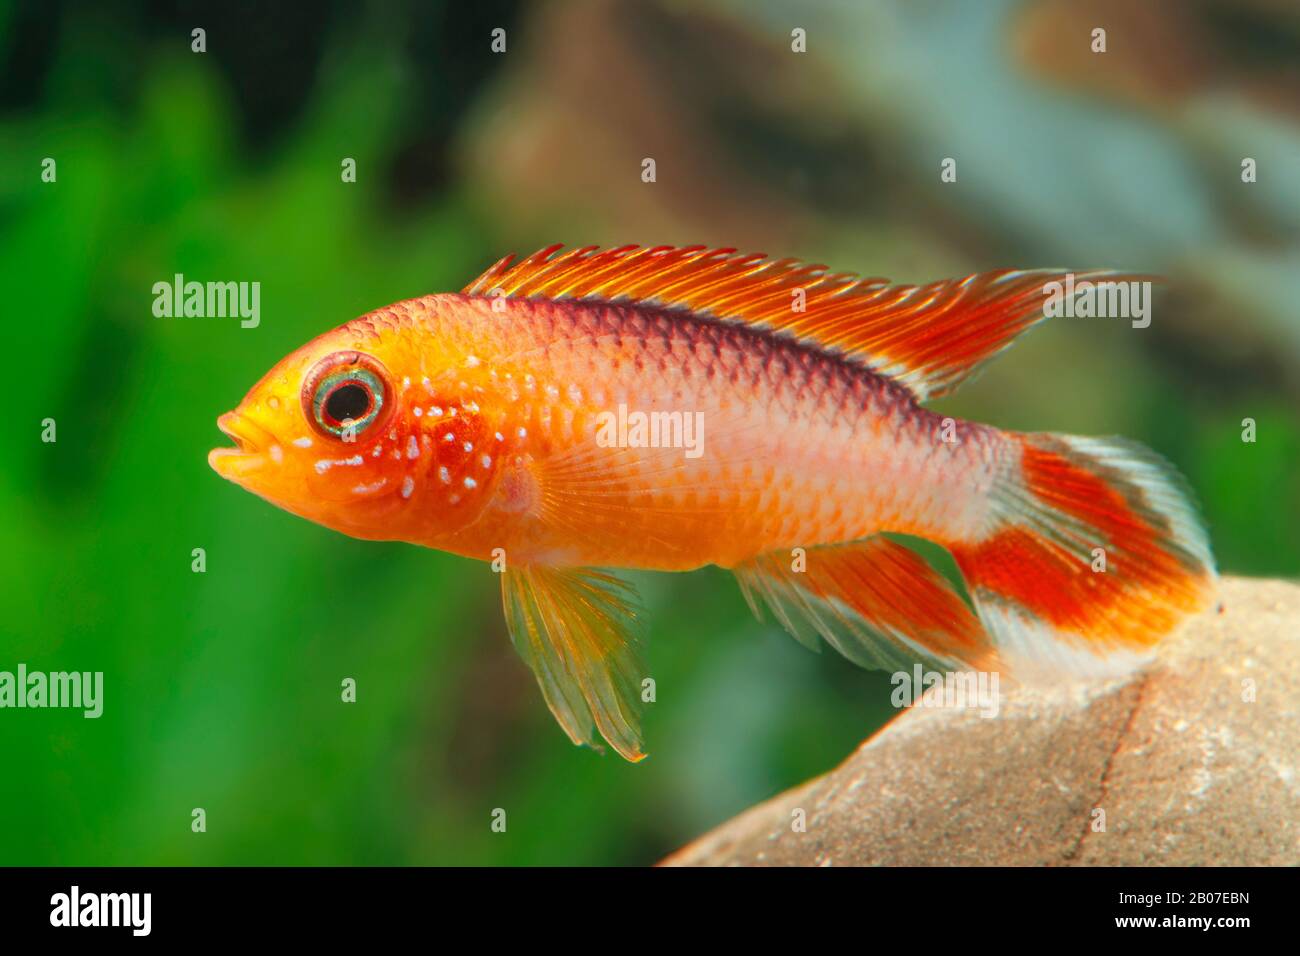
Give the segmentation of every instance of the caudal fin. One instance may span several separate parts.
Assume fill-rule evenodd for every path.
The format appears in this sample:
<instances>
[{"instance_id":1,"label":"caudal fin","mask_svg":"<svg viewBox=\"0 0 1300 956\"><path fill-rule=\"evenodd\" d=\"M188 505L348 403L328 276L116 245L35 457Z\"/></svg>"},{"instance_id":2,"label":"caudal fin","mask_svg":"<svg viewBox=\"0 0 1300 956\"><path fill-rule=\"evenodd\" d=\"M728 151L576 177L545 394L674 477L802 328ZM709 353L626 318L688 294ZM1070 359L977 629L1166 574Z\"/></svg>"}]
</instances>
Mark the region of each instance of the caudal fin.
<instances>
[{"instance_id":1,"label":"caudal fin","mask_svg":"<svg viewBox=\"0 0 1300 956\"><path fill-rule=\"evenodd\" d=\"M1074 672L1093 675L1125 672L1142 661L1160 639L1210 603L1216 575L1208 540L1181 477L1167 462L1141 445L1121 438L1088 438L1042 433L1006 435L1019 451L992 492L993 528L976 542L949 544L982 620L1004 660L1019 674Z\"/></svg>"}]
</instances>

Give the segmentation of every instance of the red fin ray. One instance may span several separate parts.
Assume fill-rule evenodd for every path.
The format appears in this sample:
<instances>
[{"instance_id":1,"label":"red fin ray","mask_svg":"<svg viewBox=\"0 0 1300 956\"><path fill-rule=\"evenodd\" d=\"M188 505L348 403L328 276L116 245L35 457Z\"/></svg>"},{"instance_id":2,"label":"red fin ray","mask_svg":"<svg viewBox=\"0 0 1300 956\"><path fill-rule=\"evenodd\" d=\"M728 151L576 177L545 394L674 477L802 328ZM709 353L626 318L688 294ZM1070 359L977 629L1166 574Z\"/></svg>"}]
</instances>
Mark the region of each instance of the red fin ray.
<instances>
[{"instance_id":1,"label":"red fin ray","mask_svg":"<svg viewBox=\"0 0 1300 956\"><path fill-rule=\"evenodd\" d=\"M923 399L949 392L1044 316L1045 284L1065 278L1061 271L994 271L922 286L888 284L888 280L827 273L825 266L701 246L673 247L584 247L565 252L556 244L516 262L510 255L496 263L462 290L469 295L588 299L680 309L784 332L828 350L836 350L880 373L896 378ZM1076 279L1125 278L1111 272L1081 272ZM803 291L803 310L795 309L794 295Z\"/></svg>"},{"instance_id":2,"label":"red fin ray","mask_svg":"<svg viewBox=\"0 0 1300 956\"><path fill-rule=\"evenodd\" d=\"M949 667L996 668L996 656L976 616L956 592L923 558L902 544L880 535L862 541L807 549L801 569L784 553L769 553L734 568L750 607L759 615L760 604L766 605L781 624L804 644L815 648L820 637L849 659L865 667L896 669L922 659Z\"/></svg>"}]
</instances>

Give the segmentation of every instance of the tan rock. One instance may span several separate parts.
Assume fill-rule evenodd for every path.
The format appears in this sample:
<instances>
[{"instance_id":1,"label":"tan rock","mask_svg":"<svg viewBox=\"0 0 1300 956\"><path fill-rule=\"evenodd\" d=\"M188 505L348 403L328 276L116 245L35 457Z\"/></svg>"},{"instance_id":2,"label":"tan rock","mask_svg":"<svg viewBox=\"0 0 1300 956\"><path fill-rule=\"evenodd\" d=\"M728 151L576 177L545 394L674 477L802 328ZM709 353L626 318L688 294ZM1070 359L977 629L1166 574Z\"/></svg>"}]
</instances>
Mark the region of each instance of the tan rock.
<instances>
[{"instance_id":1,"label":"tan rock","mask_svg":"<svg viewBox=\"0 0 1300 956\"><path fill-rule=\"evenodd\" d=\"M1300 864L1300 586L1276 581L1224 579L1217 607L1163 645L1155 662L1141 674L1110 683L1038 689L1003 687L999 714L990 720L971 710L909 709L866 742L837 769L751 809L664 860L666 865L1251 865ZM793 827L800 809L807 824L803 833Z\"/></svg>"}]
</instances>

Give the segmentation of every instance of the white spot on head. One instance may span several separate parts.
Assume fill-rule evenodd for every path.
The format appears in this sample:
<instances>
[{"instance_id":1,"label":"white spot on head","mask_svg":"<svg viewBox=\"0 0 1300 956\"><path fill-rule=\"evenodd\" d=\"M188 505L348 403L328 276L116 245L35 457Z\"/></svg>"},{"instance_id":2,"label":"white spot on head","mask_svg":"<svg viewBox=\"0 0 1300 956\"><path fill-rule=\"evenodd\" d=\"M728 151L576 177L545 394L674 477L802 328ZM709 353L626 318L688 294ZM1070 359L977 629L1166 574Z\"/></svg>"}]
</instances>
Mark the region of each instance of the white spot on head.
<instances>
[{"instance_id":1,"label":"white spot on head","mask_svg":"<svg viewBox=\"0 0 1300 956\"><path fill-rule=\"evenodd\" d=\"M527 433L526 428L520 427L517 431L517 436L522 439L526 437Z\"/></svg>"},{"instance_id":2,"label":"white spot on head","mask_svg":"<svg viewBox=\"0 0 1300 956\"><path fill-rule=\"evenodd\" d=\"M504 437L500 431L494 433L494 436L497 441L500 442L504 441Z\"/></svg>"},{"instance_id":3,"label":"white spot on head","mask_svg":"<svg viewBox=\"0 0 1300 956\"><path fill-rule=\"evenodd\" d=\"M450 484L450 478L449 469L444 466L440 466L438 472L440 481L445 484Z\"/></svg>"},{"instance_id":4,"label":"white spot on head","mask_svg":"<svg viewBox=\"0 0 1300 956\"><path fill-rule=\"evenodd\" d=\"M283 452L281 447L277 444L272 444L268 450L269 456L274 463L279 464L283 462Z\"/></svg>"},{"instance_id":5,"label":"white spot on head","mask_svg":"<svg viewBox=\"0 0 1300 956\"><path fill-rule=\"evenodd\" d=\"M313 443L311 438L305 436L294 439L292 443L297 447L302 448L307 448L311 447Z\"/></svg>"},{"instance_id":6,"label":"white spot on head","mask_svg":"<svg viewBox=\"0 0 1300 956\"><path fill-rule=\"evenodd\" d=\"M423 414L423 410L418 406L413 407L413 414L417 417L421 417Z\"/></svg>"},{"instance_id":7,"label":"white spot on head","mask_svg":"<svg viewBox=\"0 0 1300 956\"><path fill-rule=\"evenodd\" d=\"M363 460L362 456L358 454L349 458L332 460L326 459L317 460L314 465L315 469L318 474L323 474L332 467L337 466L358 466L362 464Z\"/></svg>"},{"instance_id":8,"label":"white spot on head","mask_svg":"<svg viewBox=\"0 0 1300 956\"><path fill-rule=\"evenodd\" d=\"M465 477L463 480L464 487L468 489L474 489L477 485L476 481L470 477Z\"/></svg>"},{"instance_id":9,"label":"white spot on head","mask_svg":"<svg viewBox=\"0 0 1300 956\"><path fill-rule=\"evenodd\" d=\"M432 388L430 379L427 376L422 378L422 385L428 392L432 393Z\"/></svg>"},{"instance_id":10,"label":"white spot on head","mask_svg":"<svg viewBox=\"0 0 1300 956\"><path fill-rule=\"evenodd\" d=\"M491 467L492 461L490 456L485 454L481 456L481 463L483 468L487 469Z\"/></svg>"},{"instance_id":11,"label":"white spot on head","mask_svg":"<svg viewBox=\"0 0 1300 956\"><path fill-rule=\"evenodd\" d=\"M473 444L467 441L463 443L463 447L464 451L468 453L473 451Z\"/></svg>"},{"instance_id":12,"label":"white spot on head","mask_svg":"<svg viewBox=\"0 0 1300 956\"><path fill-rule=\"evenodd\" d=\"M443 441L449 443L455 441L455 437L454 433L449 431L444 437Z\"/></svg>"},{"instance_id":13,"label":"white spot on head","mask_svg":"<svg viewBox=\"0 0 1300 956\"><path fill-rule=\"evenodd\" d=\"M374 448L372 453L372 457L379 457L382 451L382 444L377 444Z\"/></svg>"},{"instance_id":14,"label":"white spot on head","mask_svg":"<svg viewBox=\"0 0 1300 956\"><path fill-rule=\"evenodd\" d=\"M419 446L416 437L413 435L409 437L407 451L407 455L408 459L416 459L419 455Z\"/></svg>"},{"instance_id":15,"label":"white spot on head","mask_svg":"<svg viewBox=\"0 0 1300 956\"><path fill-rule=\"evenodd\" d=\"M403 377L402 386L403 390L409 389L410 384L410 377Z\"/></svg>"},{"instance_id":16,"label":"white spot on head","mask_svg":"<svg viewBox=\"0 0 1300 956\"><path fill-rule=\"evenodd\" d=\"M431 416L441 417L443 414L443 409L439 406L434 405L429 407L428 414Z\"/></svg>"},{"instance_id":17,"label":"white spot on head","mask_svg":"<svg viewBox=\"0 0 1300 956\"><path fill-rule=\"evenodd\" d=\"M480 359L473 355L468 355L465 360L465 365L468 367L473 368L480 365Z\"/></svg>"},{"instance_id":18,"label":"white spot on head","mask_svg":"<svg viewBox=\"0 0 1300 956\"><path fill-rule=\"evenodd\" d=\"M381 489L387 482L387 478L382 478L377 481L369 484L362 483L355 486L352 490L354 494L362 495L372 493Z\"/></svg>"},{"instance_id":19,"label":"white spot on head","mask_svg":"<svg viewBox=\"0 0 1300 956\"><path fill-rule=\"evenodd\" d=\"M403 483L401 489L401 494L404 499L409 499L413 493L414 487L414 481L412 477L408 475L403 479Z\"/></svg>"}]
</instances>

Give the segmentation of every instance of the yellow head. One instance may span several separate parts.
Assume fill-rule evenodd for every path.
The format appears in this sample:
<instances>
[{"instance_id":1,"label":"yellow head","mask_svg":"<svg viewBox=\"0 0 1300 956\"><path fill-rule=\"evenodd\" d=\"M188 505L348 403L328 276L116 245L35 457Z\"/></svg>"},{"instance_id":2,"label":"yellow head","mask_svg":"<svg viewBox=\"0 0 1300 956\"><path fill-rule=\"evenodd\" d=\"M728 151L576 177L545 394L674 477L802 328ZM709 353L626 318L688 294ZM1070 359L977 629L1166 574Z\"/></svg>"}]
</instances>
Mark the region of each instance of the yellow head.
<instances>
[{"instance_id":1,"label":"yellow head","mask_svg":"<svg viewBox=\"0 0 1300 956\"><path fill-rule=\"evenodd\" d=\"M249 391L236 409L219 417L217 425L238 447L215 448L209 455L209 465L221 475L287 511L355 537L426 542L464 526L481 510L495 472L491 450L476 453L484 441L482 417L453 355L440 356L435 335L409 322L410 311L397 305L349 323L316 338L282 359ZM423 308L435 307L438 296L419 301Z\"/></svg>"}]
</instances>

